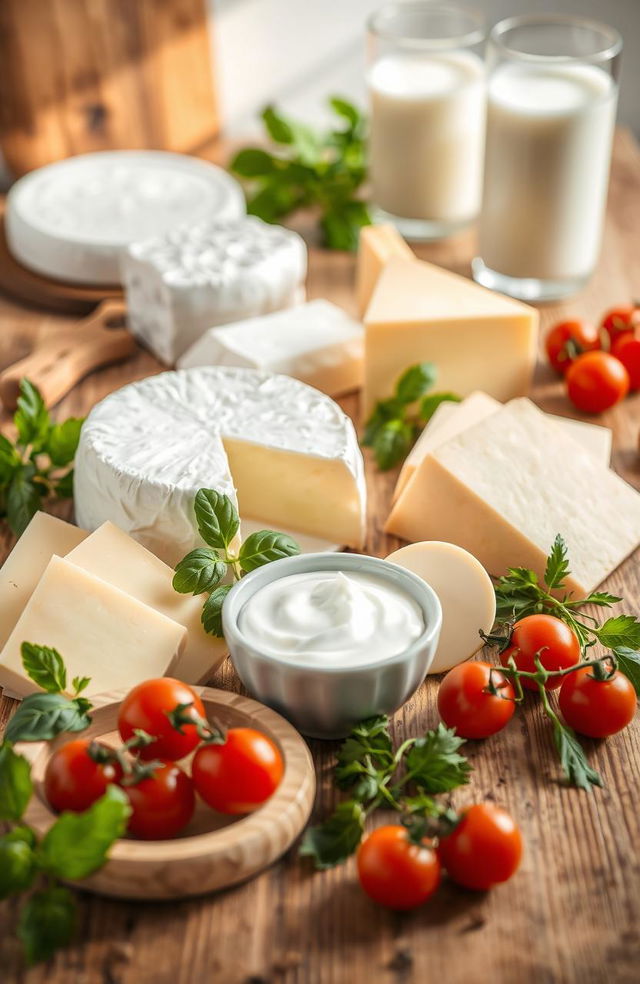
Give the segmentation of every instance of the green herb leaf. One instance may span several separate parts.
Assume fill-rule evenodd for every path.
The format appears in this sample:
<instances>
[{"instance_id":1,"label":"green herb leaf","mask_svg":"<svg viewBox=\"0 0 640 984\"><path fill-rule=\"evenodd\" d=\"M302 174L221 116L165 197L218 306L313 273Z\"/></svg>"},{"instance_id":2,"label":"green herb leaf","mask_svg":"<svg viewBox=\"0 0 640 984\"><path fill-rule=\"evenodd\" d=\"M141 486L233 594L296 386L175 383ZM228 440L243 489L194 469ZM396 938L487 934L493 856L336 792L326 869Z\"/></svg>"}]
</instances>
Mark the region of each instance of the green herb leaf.
<instances>
[{"instance_id":1,"label":"green herb leaf","mask_svg":"<svg viewBox=\"0 0 640 984\"><path fill-rule=\"evenodd\" d=\"M37 871L34 853L30 844L24 837L14 837L12 832L0 838L0 900L23 891L29 888Z\"/></svg>"},{"instance_id":2,"label":"green herb leaf","mask_svg":"<svg viewBox=\"0 0 640 984\"><path fill-rule=\"evenodd\" d=\"M635 650L627 647L617 647L612 650L617 661L619 670L628 678L634 687L640 697L640 651Z\"/></svg>"},{"instance_id":3,"label":"green herb leaf","mask_svg":"<svg viewBox=\"0 0 640 984\"><path fill-rule=\"evenodd\" d=\"M77 676L73 678L72 683L73 692L76 697L88 686L91 681L91 677L81 677Z\"/></svg>"},{"instance_id":4,"label":"green herb leaf","mask_svg":"<svg viewBox=\"0 0 640 984\"><path fill-rule=\"evenodd\" d=\"M50 425L49 415L39 390L27 379L21 379L20 384L20 392L17 402L17 410L14 416L14 422L18 432L19 443L24 447L32 445L36 451L41 449L46 440Z\"/></svg>"},{"instance_id":5,"label":"green herb leaf","mask_svg":"<svg viewBox=\"0 0 640 984\"><path fill-rule=\"evenodd\" d=\"M416 786L428 793L437 793L446 792L468 783L471 767L469 761L457 751L464 743L464 739L457 737L454 729L448 729L441 722L437 729L429 731L424 737L418 738L408 752L406 758L407 770Z\"/></svg>"},{"instance_id":6,"label":"green herb leaf","mask_svg":"<svg viewBox=\"0 0 640 984\"><path fill-rule=\"evenodd\" d=\"M50 740L60 733L67 732L78 732L86 729L92 721L87 712L92 707L89 701L81 697L70 699L58 693L37 693L30 695L24 699L7 725L5 736L8 741L33 741Z\"/></svg>"},{"instance_id":7,"label":"green herb leaf","mask_svg":"<svg viewBox=\"0 0 640 984\"><path fill-rule=\"evenodd\" d=\"M355 129L360 123L362 119L362 114L354 105L343 98L338 96L334 96L329 99L329 104L336 114L345 118L349 123L351 128Z\"/></svg>"},{"instance_id":8,"label":"green herb leaf","mask_svg":"<svg viewBox=\"0 0 640 984\"><path fill-rule=\"evenodd\" d=\"M230 170L242 177L248 178L263 177L261 176L272 174L276 167L274 156L259 148L246 148L237 153L230 164Z\"/></svg>"},{"instance_id":9,"label":"green herb leaf","mask_svg":"<svg viewBox=\"0 0 640 984\"><path fill-rule=\"evenodd\" d=\"M73 895L66 887L54 886L35 893L28 899L21 910L19 920L18 935L24 947L27 960L30 965L47 960L60 948L68 945L74 934L76 923L76 904Z\"/></svg>"},{"instance_id":10,"label":"green herb leaf","mask_svg":"<svg viewBox=\"0 0 640 984\"><path fill-rule=\"evenodd\" d=\"M35 470L33 464L29 462L16 469L11 480L7 494L6 506L8 523L13 533L17 536L21 536L36 512L41 508L42 502L41 493L33 481Z\"/></svg>"},{"instance_id":11,"label":"green herb leaf","mask_svg":"<svg viewBox=\"0 0 640 984\"><path fill-rule=\"evenodd\" d=\"M299 852L303 856L310 856L314 861L316 869L321 870L330 868L343 862L356 851L364 831L365 812L357 801L349 800L341 803L323 825L307 828Z\"/></svg>"},{"instance_id":12,"label":"green herb leaf","mask_svg":"<svg viewBox=\"0 0 640 984\"><path fill-rule=\"evenodd\" d=\"M0 485L4 485L8 484L13 474L20 465L21 460L13 445L4 435L0 434Z\"/></svg>"},{"instance_id":13,"label":"green herb leaf","mask_svg":"<svg viewBox=\"0 0 640 984\"><path fill-rule=\"evenodd\" d=\"M360 229L371 224L371 217L368 206L359 200L346 203L338 203L331 209L327 209L320 222L328 248L354 252L358 247Z\"/></svg>"},{"instance_id":14,"label":"green herb leaf","mask_svg":"<svg viewBox=\"0 0 640 984\"><path fill-rule=\"evenodd\" d=\"M5 733L5 740L0 746L0 820L16 821L20 820L32 795L33 789L30 773L30 766L27 760L13 750L8 732L12 722L12 717Z\"/></svg>"},{"instance_id":15,"label":"green herb leaf","mask_svg":"<svg viewBox=\"0 0 640 984\"><path fill-rule=\"evenodd\" d=\"M298 555L300 551L300 547L294 539L286 534L268 530L262 530L252 534L243 542L239 552L238 560L243 571L249 572L274 561L287 557Z\"/></svg>"},{"instance_id":16,"label":"green herb leaf","mask_svg":"<svg viewBox=\"0 0 640 984\"><path fill-rule=\"evenodd\" d=\"M601 607L611 607L611 605L622 601L621 597L605 592L593 592L582 600L575 602L564 602L569 607L582 607L590 604Z\"/></svg>"},{"instance_id":17,"label":"green herb leaf","mask_svg":"<svg viewBox=\"0 0 640 984\"><path fill-rule=\"evenodd\" d=\"M174 590L180 593L199 595L216 587L224 577L227 571L227 564L219 558L219 554L215 550L208 548L199 548L190 552L178 563L172 583Z\"/></svg>"},{"instance_id":18,"label":"green herb leaf","mask_svg":"<svg viewBox=\"0 0 640 984\"><path fill-rule=\"evenodd\" d=\"M205 603L203 607L201 618L202 623L205 630L208 634L221 638L223 637L222 622L222 609L226 596L231 589L232 585L221 585L215 589Z\"/></svg>"},{"instance_id":19,"label":"green herb leaf","mask_svg":"<svg viewBox=\"0 0 640 984\"><path fill-rule=\"evenodd\" d=\"M602 645L610 649L627 648L640 649L640 621L634 616L621 614L610 618L600 626L593 629L593 632Z\"/></svg>"},{"instance_id":20,"label":"green herb leaf","mask_svg":"<svg viewBox=\"0 0 640 984\"><path fill-rule=\"evenodd\" d=\"M54 492L57 498L61 499L72 498L74 493L74 469L71 469L58 479L54 487Z\"/></svg>"},{"instance_id":21,"label":"green herb leaf","mask_svg":"<svg viewBox=\"0 0 640 984\"><path fill-rule=\"evenodd\" d=\"M381 715L364 721L356 726L342 744L337 754L337 764L335 770L336 785L342 789L350 789L352 797L362 802L372 800L379 791L380 785L390 769L394 768L392 744L388 728L389 724L387 716Z\"/></svg>"},{"instance_id":22,"label":"green herb leaf","mask_svg":"<svg viewBox=\"0 0 640 984\"><path fill-rule=\"evenodd\" d=\"M238 532L239 520L237 510L229 497L212 489L200 489L195 496L194 508L199 533L207 545L214 548L226 550Z\"/></svg>"},{"instance_id":23,"label":"green herb leaf","mask_svg":"<svg viewBox=\"0 0 640 984\"><path fill-rule=\"evenodd\" d=\"M440 405L445 402L461 403L461 397L454 393L450 392L441 392L443 393L429 394L422 399L420 406L419 415L422 421L426 424L432 417Z\"/></svg>"},{"instance_id":24,"label":"green herb leaf","mask_svg":"<svg viewBox=\"0 0 640 984\"><path fill-rule=\"evenodd\" d=\"M569 783L579 788L590 790L592 785L603 786L602 777L590 766L583 749L572 730L562 725L558 718L552 718L554 739L559 755L563 772Z\"/></svg>"},{"instance_id":25,"label":"green herb leaf","mask_svg":"<svg viewBox=\"0 0 640 984\"><path fill-rule=\"evenodd\" d=\"M405 406L418 400L435 384L437 377L437 368L433 362L422 362L408 368L400 377L396 385L395 396Z\"/></svg>"},{"instance_id":26,"label":"green herb leaf","mask_svg":"<svg viewBox=\"0 0 640 984\"><path fill-rule=\"evenodd\" d=\"M113 843L124 834L131 809L126 793L115 785L110 785L103 796L83 813L63 812L47 833L40 844L39 857L41 866L49 873L60 878L78 880L86 877L102 866Z\"/></svg>"},{"instance_id":27,"label":"green herb leaf","mask_svg":"<svg viewBox=\"0 0 640 984\"><path fill-rule=\"evenodd\" d=\"M268 105L262 110L262 118L269 136L276 143L288 145L294 143L294 136L289 122L275 110L274 106Z\"/></svg>"},{"instance_id":28,"label":"green herb leaf","mask_svg":"<svg viewBox=\"0 0 640 984\"><path fill-rule=\"evenodd\" d=\"M56 649L24 641L21 646L21 656L23 666L28 676L42 689L51 693L58 693L66 689L67 681L66 669L62 657Z\"/></svg>"},{"instance_id":29,"label":"green herb leaf","mask_svg":"<svg viewBox=\"0 0 640 984\"><path fill-rule=\"evenodd\" d=\"M45 448L53 464L57 466L63 466L71 463L74 459L78 446L83 419L71 417L59 424L54 425L49 432Z\"/></svg>"},{"instance_id":30,"label":"green herb leaf","mask_svg":"<svg viewBox=\"0 0 640 984\"><path fill-rule=\"evenodd\" d=\"M392 420L402 418L402 404L395 397L390 399L378 402L374 410L366 423L362 444L366 446L373 446L376 436L385 423Z\"/></svg>"},{"instance_id":31,"label":"green herb leaf","mask_svg":"<svg viewBox=\"0 0 640 984\"><path fill-rule=\"evenodd\" d=\"M391 420L381 425L375 436L373 443L373 449L377 465L382 470L389 470L398 464L406 456L412 445L414 438L414 431L412 426L402 420Z\"/></svg>"},{"instance_id":32,"label":"green herb leaf","mask_svg":"<svg viewBox=\"0 0 640 984\"><path fill-rule=\"evenodd\" d=\"M560 589L564 587L564 583L567 576L570 572L567 554L567 548L562 536L557 534L547 559L545 574L545 582L549 590Z\"/></svg>"}]
</instances>

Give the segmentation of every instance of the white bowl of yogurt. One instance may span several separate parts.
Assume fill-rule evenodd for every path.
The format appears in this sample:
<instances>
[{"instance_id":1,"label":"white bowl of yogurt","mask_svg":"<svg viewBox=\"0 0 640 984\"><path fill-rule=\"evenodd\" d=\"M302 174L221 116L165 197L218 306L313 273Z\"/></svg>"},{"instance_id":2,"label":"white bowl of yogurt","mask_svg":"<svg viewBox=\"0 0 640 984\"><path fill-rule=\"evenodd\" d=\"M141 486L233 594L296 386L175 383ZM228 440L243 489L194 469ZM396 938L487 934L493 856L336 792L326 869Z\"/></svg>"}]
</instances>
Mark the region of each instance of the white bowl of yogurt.
<instances>
[{"instance_id":1,"label":"white bowl of yogurt","mask_svg":"<svg viewBox=\"0 0 640 984\"><path fill-rule=\"evenodd\" d=\"M317 553L281 559L247 575L232 588L225 601L222 616L224 633L235 669L247 690L257 699L279 711L307 736L327 739L344 737L359 720L378 714L390 714L403 704L423 682L436 652L442 621L442 610L436 593L419 576L383 560L363 555Z\"/></svg>"}]
</instances>

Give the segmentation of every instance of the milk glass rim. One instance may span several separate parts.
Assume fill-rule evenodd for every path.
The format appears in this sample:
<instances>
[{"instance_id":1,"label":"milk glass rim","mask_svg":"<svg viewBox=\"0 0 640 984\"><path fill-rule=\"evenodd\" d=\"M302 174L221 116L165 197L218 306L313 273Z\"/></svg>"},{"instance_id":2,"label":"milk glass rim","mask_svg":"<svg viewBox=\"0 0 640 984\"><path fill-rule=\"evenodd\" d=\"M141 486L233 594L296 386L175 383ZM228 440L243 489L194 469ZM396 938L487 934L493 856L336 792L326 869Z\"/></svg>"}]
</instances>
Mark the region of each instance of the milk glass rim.
<instances>
[{"instance_id":1,"label":"milk glass rim","mask_svg":"<svg viewBox=\"0 0 640 984\"><path fill-rule=\"evenodd\" d=\"M471 47L485 41L487 37L486 19L482 11L478 8L454 2L433 2L433 0L392 0L384 4L371 14L367 20L367 28L369 33L382 40L392 42L399 47L415 50L444 50ZM454 34L444 37L422 38L411 37L382 29L379 22L382 17L395 11L399 13L411 8L424 10L427 14L435 11L461 13L468 16L476 25L472 30L459 34Z\"/></svg>"},{"instance_id":2,"label":"milk glass rim","mask_svg":"<svg viewBox=\"0 0 640 984\"><path fill-rule=\"evenodd\" d=\"M488 38L491 45L513 58L534 63L563 64L579 62L584 63L602 63L611 61L622 51L623 41L621 34L613 27L597 20L576 15L571 15L548 13L515 15L501 20L491 28ZM529 53L507 43L503 36L509 31L517 27L538 26L547 24L588 28L599 33L607 43L600 49L590 54L568 54L558 55Z\"/></svg>"}]
</instances>

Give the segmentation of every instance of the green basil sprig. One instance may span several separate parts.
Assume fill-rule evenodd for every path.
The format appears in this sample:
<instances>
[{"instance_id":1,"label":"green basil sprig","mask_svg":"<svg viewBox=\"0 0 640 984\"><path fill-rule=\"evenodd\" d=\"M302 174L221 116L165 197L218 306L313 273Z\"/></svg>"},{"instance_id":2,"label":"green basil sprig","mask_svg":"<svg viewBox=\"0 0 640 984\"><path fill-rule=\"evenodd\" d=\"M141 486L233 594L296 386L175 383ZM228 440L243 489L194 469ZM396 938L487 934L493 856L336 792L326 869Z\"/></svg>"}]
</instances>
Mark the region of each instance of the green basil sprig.
<instances>
[{"instance_id":1,"label":"green basil sprig","mask_svg":"<svg viewBox=\"0 0 640 984\"><path fill-rule=\"evenodd\" d=\"M73 691L71 696L64 695L67 685L67 675L63 660L58 651L52 648L23 641L21 648L22 661L27 674L44 692L32 693L24 699L8 723L5 733L6 740L12 742L50 740L62 732L78 732L87 728L91 722L89 712L92 706L90 701L80 695L90 681L88 677L75 677L72 682Z\"/></svg>"}]
</instances>

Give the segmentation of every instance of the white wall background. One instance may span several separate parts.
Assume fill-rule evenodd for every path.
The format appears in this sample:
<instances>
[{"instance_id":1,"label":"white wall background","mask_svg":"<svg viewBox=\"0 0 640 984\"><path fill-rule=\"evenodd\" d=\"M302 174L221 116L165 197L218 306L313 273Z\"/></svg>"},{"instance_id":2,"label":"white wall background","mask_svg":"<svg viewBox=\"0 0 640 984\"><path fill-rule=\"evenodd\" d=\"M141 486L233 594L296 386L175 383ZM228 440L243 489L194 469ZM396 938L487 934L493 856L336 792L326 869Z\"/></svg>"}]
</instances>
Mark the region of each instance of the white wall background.
<instances>
[{"instance_id":1,"label":"white wall background","mask_svg":"<svg viewBox=\"0 0 640 984\"><path fill-rule=\"evenodd\" d=\"M344 94L364 105L364 24L369 13L381 6L383 0L207 0L213 9L215 58L226 133L243 135L257 131L256 115L266 102L275 101L285 110L310 120L322 121L325 117L321 106L326 96L335 93ZM631 126L640 136L640 0L468 0L469 4L483 10L490 25L512 14L550 11L577 14L609 23L621 32L624 41L619 121Z\"/></svg>"}]
</instances>

